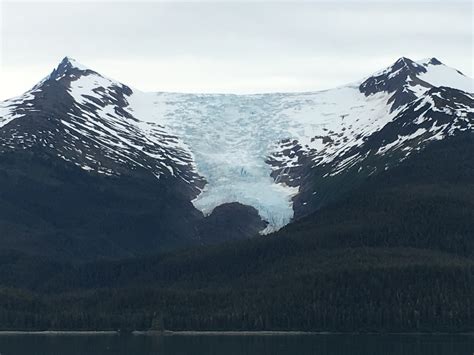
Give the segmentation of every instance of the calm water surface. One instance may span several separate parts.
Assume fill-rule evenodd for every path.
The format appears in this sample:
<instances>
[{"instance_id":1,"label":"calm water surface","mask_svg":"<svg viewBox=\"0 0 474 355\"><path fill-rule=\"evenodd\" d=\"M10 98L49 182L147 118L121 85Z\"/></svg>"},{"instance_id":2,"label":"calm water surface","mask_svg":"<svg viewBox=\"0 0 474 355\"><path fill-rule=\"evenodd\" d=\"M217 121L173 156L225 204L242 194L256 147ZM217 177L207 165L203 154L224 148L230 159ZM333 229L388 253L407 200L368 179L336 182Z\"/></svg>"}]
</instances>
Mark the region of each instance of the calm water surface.
<instances>
[{"instance_id":1,"label":"calm water surface","mask_svg":"<svg viewBox=\"0 0 474 355\"><path fill-rule=\"evenodd\" d=\"M474 336L466 335L348 335L297 335L259 336L255 335L237 336L214 336L206 335L184 336L180 335L166 336L137 336L99 335L0 335L0 355L105 355L109 354L122 355L247 355L403 355L472 355L474 351Z\"/></svg>"}]
</instances>

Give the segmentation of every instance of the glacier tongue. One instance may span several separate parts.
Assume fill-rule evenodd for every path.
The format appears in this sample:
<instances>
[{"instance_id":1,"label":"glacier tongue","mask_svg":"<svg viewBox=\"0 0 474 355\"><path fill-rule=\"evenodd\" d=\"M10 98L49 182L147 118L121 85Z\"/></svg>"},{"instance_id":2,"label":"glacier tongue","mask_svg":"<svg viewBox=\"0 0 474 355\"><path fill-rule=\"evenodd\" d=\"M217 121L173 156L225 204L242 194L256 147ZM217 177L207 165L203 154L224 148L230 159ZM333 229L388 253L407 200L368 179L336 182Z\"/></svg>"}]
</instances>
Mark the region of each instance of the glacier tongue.
<instances>
[{"instance_id":1,"label":"glacier tongue","mask_svg":"<svg viewBox=\"0 0 474 355\"><path fill-rule=\"evenodd\" d=\"M330 160L341 151L362 143L362 138L385 125L392 118L387 107L388 94L374 95L367 99L354 85L337 89L314 93L241 95L158 93L134 93L128 100L135 115L138 119L150 120L166 129L181 140L187 151L191 152L197 171L208 182L192 203L205 214L209 214L218 206L225 203L237 202L254 207L268 224L262 234L277 230L289 223L293 216L293 196L299 192L296 182L291 181L292 187L270 176L275 169L268 161L269 157L279 159L275 154L282 150L281 142L289 139L300 143L303 151L310 152L316 150L325 154L325 161ZM283 167L291 168L298 165L297 159L284 157L279 160ZM331 144L320 143L324 136L330 137Z\"/></svg>"},{"instance_id":2,"label":"glacier tongue","mask_svg":"<svg viewBox=\"0 0 474 355\"><path fill-rule=\"evenodd\" d=\"M224 203L237 202L256 208L263 220L268 221L268 227L261 233L268 233L278 229L287 224L293 216L291 197L298 192L298 188L276 183L270 175L272 171L271 166L265 163L278 141L287 137L287 123L272 116L267 96L205 95L157 94L158 102L166 101L164 106L172 110L165 116L164 125L171 128L174 133L181 137L193 153L198 172L206 179L207 183L201 193L192 203L205 214L210 214L214 208Z\"/></svg>"}]
</instances>

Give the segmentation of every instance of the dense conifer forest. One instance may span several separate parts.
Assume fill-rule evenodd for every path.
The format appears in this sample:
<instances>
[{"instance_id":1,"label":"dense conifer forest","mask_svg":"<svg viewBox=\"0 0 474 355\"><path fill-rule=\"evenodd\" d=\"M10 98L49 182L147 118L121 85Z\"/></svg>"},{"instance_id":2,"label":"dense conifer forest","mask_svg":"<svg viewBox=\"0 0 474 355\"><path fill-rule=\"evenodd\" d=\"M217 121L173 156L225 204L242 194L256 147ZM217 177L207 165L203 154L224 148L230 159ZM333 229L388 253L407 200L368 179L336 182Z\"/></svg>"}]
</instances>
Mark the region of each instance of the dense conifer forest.
<instances>
[{"instance_id":1,"label":"dense conifer forest","mask_svg":"<svg viewBox=\"0 0 474 355\"><path fill-rule=\"evenodd\" d=\"M212 246L198 247L145 257L91 262L81 264L59 261L15 251L3 250L0 259L0 330L31 330L61 329L68 330L112 329L129 330L297 330L320 331L388 331L393 332L436 331L457 332L474 330L474 178L473 134L468 134L433 143L424 151L393 169L371 176L362 186L345 197L271 235Z\"/></svg>"}]
</instances>

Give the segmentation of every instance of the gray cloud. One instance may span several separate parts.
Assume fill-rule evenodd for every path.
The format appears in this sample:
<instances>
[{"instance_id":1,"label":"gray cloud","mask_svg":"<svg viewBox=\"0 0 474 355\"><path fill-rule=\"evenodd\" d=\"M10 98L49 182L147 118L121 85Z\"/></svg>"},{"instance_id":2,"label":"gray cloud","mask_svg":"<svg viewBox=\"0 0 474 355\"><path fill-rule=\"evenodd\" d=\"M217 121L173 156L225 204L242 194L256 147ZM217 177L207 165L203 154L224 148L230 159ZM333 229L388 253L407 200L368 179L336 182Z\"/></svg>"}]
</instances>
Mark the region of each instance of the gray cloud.
<instances>
[{"instance_id":1,"label":"gray cloud","mask_svg":"<svg viewBox=\"0 0 474 355\"><path fill-rule=\"evenodd\" d=\"M472 76L472 4L468 2L343 1L323 2L151 2L19 2L7 1L2 4L1 23L1 75L0 98L20 94L49 72L63 56L69 55L97 71L143 90L225 92L296 91L322 89L359 79L403 56L415 59L434 56Z\"/></svg>"}]
</instances>

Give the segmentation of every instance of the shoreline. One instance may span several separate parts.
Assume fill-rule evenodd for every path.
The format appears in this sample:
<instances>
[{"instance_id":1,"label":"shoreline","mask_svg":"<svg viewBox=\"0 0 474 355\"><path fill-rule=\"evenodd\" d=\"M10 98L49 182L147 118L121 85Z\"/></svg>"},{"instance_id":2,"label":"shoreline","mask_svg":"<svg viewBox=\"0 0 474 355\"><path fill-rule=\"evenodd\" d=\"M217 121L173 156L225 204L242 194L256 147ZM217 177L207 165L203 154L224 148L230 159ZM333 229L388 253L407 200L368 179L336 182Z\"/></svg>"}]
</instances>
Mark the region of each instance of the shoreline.
<instances>
[{"instance_id":1,"label":"shoreline","mask_svg":"<svg viewBox=\"0 0 474 355\"><path fill-rule=\"evenodd\" d=\"M180 336L268 336L291 335L315 335L332 334L329 332L320 332L298 331L194 331L190 330L180 331L155 331L152 330L148 331L133 331L132 334L138 336L142 335L145 336L152 336L156 335L173 336L177 335Z\"/></svg>"},{"instance_id":2,"label":"shoreline","mask_svg":"<svg viewBox=\"0 0 474 355\"><path fill-rule=\"evenodd\" d=\"M99 336L103 335L114 336L122 335L143 336L290 336L313 335L350 335L354 336L363 335L376 335L380 336L391 335L415 336L432 335L451 335L474 336L474 332L459 332L455 333L443 332L356 332L302 331L194 331L190 330L180 331L168 331L170 330L158 331L153 330L124 332L112 330L51 330L37 331L5 330L0 332L0 336L33 335L58 336L65 335L70 335Z\"/></svg>"},{"instance_id":3,"label":"shoreline","mask_svg":"<svg viewBox=\"0 0 474 355\"><path fill-rule=\"evenodd\" d=\"M55 330L33 331L26 331L4 330L0 330L0 336L5 335L117 335L121 333L117 331L96 331L92 330L86 331L69 331Z\"/></svg>"}]
</instances>

